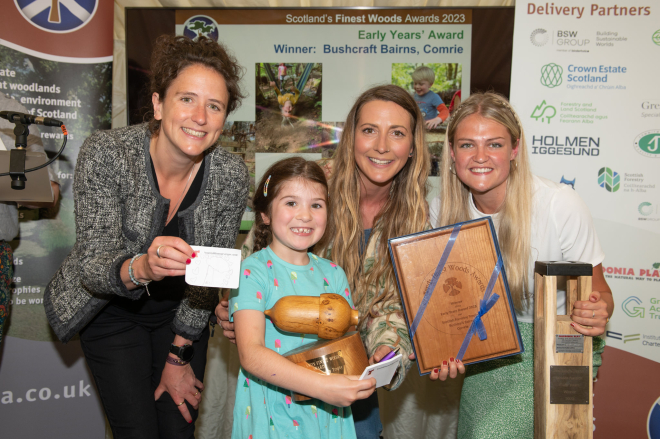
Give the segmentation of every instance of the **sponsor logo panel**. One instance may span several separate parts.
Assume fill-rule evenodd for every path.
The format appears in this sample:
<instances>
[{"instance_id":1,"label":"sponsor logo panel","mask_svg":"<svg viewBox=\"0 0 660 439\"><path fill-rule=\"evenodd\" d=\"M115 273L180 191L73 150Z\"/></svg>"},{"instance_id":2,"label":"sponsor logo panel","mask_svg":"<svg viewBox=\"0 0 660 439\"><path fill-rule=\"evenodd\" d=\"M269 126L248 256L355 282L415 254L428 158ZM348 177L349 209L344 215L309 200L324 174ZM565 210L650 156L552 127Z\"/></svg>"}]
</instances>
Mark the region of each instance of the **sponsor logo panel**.
<instances>
[{"instance_id":1,"label":"sponsor logo panel","mask_svg":"<svg viewBox=\"0 0 660 439\"><path fill-rule=\"evenodd\" d=\"M93 17L97 9L99 0L14 0L15 5L23 17L34 26L47 32L56 33L65 33L72 32L85 26Z\"/></svg>"}]
</instances>

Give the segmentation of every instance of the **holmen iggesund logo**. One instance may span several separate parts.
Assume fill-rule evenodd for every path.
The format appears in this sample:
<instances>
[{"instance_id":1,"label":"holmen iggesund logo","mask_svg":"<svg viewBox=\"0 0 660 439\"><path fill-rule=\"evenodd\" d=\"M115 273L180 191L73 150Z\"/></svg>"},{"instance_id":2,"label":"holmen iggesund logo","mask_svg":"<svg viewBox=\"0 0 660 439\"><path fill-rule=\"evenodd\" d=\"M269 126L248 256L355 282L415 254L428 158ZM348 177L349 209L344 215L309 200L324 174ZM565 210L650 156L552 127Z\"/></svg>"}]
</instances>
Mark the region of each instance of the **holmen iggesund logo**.
<instances>
[{"instance_id":1,"label":"holmen iggesund logo","mask_svg":"<svg viewBox=\"0 0 660 439\"><path fill-rule=\"evenodd\" d=\"M74 31L86 25L93 17L97 9L100 0L13 0L16 6L25 19L35 26L45 31L55 33L66 33Z\"/></svg>"},{"instance_id":2,"label":"holmen iggesund logo","mask_svg":"<svg viewBox=\"0 0 660 439\"><path fill-rule=\"evenodd\" d=\"M637 152L647 157L656 158L660 158L660 130L652 130L646 131L638 135L635 139L634 145Z\"/></svg>"},{"instance_id":3,"label":"holmen iggesund logo","mask_svg":"<svg viewBox=\"0 0 660 439\"><path fill-rule=\"evenodd\" d=\"M549 88L554 88L562 84L562 80L563 68L559 65L554 63L550 63L543 66L541 70L541 78L540 80L541 84Z\"/></svg>"},{"instance_id":4,"label":"holmen iggesund logo","mask_svg":"<svg viewBox=\"0 0 660 439\"><path fill-rule=\"evenodd\" d=\"M620 175L616 172L607 167L602 167L598 172L598 182L599 186L605 189L609 192L615 192L619 190L620 186Z\"/></svg>"}]
</instances>

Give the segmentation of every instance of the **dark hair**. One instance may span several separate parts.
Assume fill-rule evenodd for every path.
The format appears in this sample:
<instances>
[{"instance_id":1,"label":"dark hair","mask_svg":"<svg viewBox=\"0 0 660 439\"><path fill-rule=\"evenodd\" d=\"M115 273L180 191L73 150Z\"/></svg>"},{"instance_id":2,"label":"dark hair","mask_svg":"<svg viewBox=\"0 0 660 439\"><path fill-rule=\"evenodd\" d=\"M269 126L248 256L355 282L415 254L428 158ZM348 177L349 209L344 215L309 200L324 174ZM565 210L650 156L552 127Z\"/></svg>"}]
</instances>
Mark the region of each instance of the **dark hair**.
<instances>
[{"instance_id":1,"label":"dark hair","mask_svg":"<svg viewBox=\"0 0 660 439\"><path fill-rule=\"evenodd\" d=\"M162 101L170 85L184 69L194 64L198 64L214 70L222 76L225 82L229 96L226 114L228 115L238 108L244 96L239 85L244 70L233 56L228 53L224 45L204 36L199 36L195 41L183 36L161 35L156 41L151 57L150 72L150 96L157 92ZM156 135L160 128L160 121L153 118L153 108L148 115L150 115L149 128L152 135Z\"/></svg>"},{"instance_id":2,"label":"dark hair","mask_svg":"<svg viewBox=\"0 0 660 439\"><path fill-rule=\"evenodd\" d=\"M320 183L324 188L327 195L328 184L324 173L320 166L315 162L307 160L301 157L291 157L277 162L270 166L263 176L259 184L255 189L255 194L253 200L253 208L255 216L255 226L253 251L256 252L266 247L271 236L271 231L270 226L264 223L261 214L262 213L269 217L271 216L271 203L277 196L282 186L288 181L296 178L300 178L315 183ZM264 187L268 179L267 196L264 195ZM327 210L330 211L329 200L326 195Z\"/></svg>"}]
</instances>

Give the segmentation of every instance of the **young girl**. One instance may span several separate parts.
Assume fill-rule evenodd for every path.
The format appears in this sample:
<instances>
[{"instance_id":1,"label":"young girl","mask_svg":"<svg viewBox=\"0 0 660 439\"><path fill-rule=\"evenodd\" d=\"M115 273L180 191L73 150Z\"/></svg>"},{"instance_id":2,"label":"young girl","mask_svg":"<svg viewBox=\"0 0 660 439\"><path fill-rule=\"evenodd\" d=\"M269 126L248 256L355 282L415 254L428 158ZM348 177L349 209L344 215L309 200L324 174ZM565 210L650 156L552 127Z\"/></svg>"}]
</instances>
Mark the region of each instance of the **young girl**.
<instances>
[{"instance_id":1,"label":"young girl","mask_svg":"<svg viewBox=\"0 0 660 439\"><path fill-rule=\"evenodd\" d=\"M296 365L280 354L319 340L315 335L294 334L281 331L265 318L264 311L274 306L279 298L290 295L318 296L325 292L340 294L353 306L344 270L329 261L308 253L308 249L320 240L325 230L328 210L328 186L323 172L317 164L296 156L276 163L267 170L256 192L253 202L255 214L255 252L242 263L240 288L230 296L230 312L235 324L236 339L241 366L237 386L232 437L236 439L274 437L325 438L341 438L348 439L356 437L350 406L351 402L369 397L375 389L375 379L360 381L355 377L340 375L322 375ZM292 401L290 390L315 398L310 401L296 403Z\"/></svg>"}]
</instances>

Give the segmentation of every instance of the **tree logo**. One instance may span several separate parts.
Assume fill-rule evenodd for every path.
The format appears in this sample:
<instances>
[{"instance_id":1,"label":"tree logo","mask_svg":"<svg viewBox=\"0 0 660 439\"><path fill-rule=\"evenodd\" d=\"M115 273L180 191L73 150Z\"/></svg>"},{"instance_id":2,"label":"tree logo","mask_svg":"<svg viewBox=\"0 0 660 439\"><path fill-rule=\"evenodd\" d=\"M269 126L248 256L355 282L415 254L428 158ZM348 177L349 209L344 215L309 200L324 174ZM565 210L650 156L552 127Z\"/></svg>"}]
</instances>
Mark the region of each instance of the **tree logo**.
<instances>
[{"instance_id":1,"label":"tree logo","mask_svg":"<svg viewBox=\"0 0 660 439\"><path fill-rule=\"evenodd\" d=\"M656 31L655 32L652 36L652 39L655 44L660 46L660 29Z\"/></svg>"},{"instance_id":2,"label":"tree logo","mask_svg":"<svg viewBox=\"0 0 660 439\"><path fill-rule=\"evenodd\" d=\"M459 294L462 287L462 283L455 277L451 277L446 280L443 285L443 290L451 296L455 296Z\"/></svg>"},{"instance_id":3,"label":"tree logo","mask_svg":"<svg viewBox=\"0 0 660 439\"><path fill-rule=\"evenodd\" d=\"M624 300L621 306L624 313L633 318L637 317L644 318L645 312L645 307L635 306L636 305L641 305L642 301L638 297L634 296L631 296Z\"/></svg>"},{"instance_id":4,"label":"tree logo","mask_svg":"<svg viewBox=\"0 0 660 439\"><path fill-rule=\"evenodd\" d=\"M550 63L543 66L541 70L541 84L549 88L554 88L562 84L562 80L563 68L559 65L554 63Z\"/></svg>"},{"instance_id":5,"label":"tree logo","mask_svg":"<svg viewBox=\"0 0 660 439\"><path fill-rule=\"evenodd\" d=\"M650 130L642 133L638 135L635 139L634 146L636 151L641 154L648 157L655 158L660 158L660 130Z\"/></svg>"},{"instance_id":6,"label":"tree logo","mask_svg":"<svg viewBox=\"0 0 660 439\"><path fill-rule=\"evenodd\" d=\"M210 17L202 15L198 15L190 18L184 23L184 31L183 35L191 39L196 40L201 36L207 37L217 42L218 40L218 24Z\"/></svg>"},{"instance_id":7,"label":"tree logo","mask_svg":"<svg viewBox=\"0 0 660 439\"><path fill-rule=\"evenodd\" d=\"M549 34L546 30L541 28L537 28L532 32L530 36L530 40L532 44L538 47L543 46L548 42L549 38Z\"/></svg>"},{"instance_id":8,"label":"tree logo","mask_svg":"<svg viewBox=\"0 0 660 439\"><path fill-rule=\"evenodd\" d=\"M42 30L53 33L66 33L74 31L86 25L92 18L96 12L99 0L14 0L15 5L26 20L36 27Z\"/></svg>"},{"instance_id":9,"label":"tree logo","mask_svg":"<svg viewBox=\"0 0 660 439\"><path fill-rule=\"evenodd\" d=\"M547 123L550 124L551 119L556 116L556 108L550 105L547 105L545 100L543 100L542 103L536 106L535 107L530 117L538 121L543 122L547 119Z\"/></svg>"},{"instance_id":10,"label":"tree logo","mask_svg":"<svg viewBox=\"0 0 660 439\"><path fill-rule=\"evenodd\" d=\"M647 202L643 202L638 206L638 210L641 215L648 216L652 214L653 212L653 208L651 203Z\"/></svg>"},{"instance_id":11,"label":"tree logo","mask_svg":"<svg viewBox=\"0 0 660 439\"><path fill-rule=\"evenodd\" d=\"M605 189L609 192L615 192L619 190L620 186L620 175L616 172L606 167L602 167L598 172L598 182L599 186Z\"/></svg>"}]
</instances>

